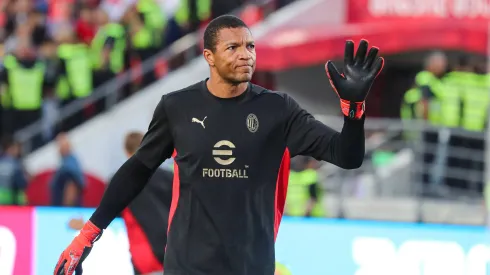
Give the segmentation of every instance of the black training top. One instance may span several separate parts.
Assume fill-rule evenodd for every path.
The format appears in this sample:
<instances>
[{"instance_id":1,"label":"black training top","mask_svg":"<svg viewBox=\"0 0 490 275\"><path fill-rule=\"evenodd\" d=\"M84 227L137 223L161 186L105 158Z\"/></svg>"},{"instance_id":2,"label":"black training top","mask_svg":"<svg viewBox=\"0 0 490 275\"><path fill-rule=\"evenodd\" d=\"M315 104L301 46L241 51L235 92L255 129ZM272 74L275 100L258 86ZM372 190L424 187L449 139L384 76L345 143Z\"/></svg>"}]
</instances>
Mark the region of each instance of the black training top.
<instances>
[{"instance_id":1,"label":"black training top","mask_svg":"<svg viewBox=\"0 0 490 275\"><path fill-rule=\"evenodd\" d=\"M306 155L329 162L346 169L358 168L362 163L364 156L364 118L360 120L346 119L341 134L317 121L286 94L273 92L252 83L242 95L229 99L217 98L208 91L205 80L184 89L163 96L156 109L148 130L138 151L116 174L100 206L91 218L93 223L104 228L113 218L113 212L122 209L141 190L153 171L166 159L173 155L175 160L173 195L169 219L168 241L164 264L166 275L273 275L275 267L274 243L282 216L286 196L290 157L298 155Z\"/></svg>"}]
</instances>

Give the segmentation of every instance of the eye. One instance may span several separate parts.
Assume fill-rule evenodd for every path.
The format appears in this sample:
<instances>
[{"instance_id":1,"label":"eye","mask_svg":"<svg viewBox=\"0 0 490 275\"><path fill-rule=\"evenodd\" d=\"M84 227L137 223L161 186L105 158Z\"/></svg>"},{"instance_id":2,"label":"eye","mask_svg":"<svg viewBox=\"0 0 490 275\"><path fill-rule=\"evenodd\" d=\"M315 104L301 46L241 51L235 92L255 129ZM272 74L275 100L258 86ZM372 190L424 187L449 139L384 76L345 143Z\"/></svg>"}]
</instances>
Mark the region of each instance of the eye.
<instances>
[{"instance_id":1,"label":"eye","mask_svg":"<svg viewBox=\"0 0 490 275\"><path fill-rule=\"evenodd\" d=\"M233 50L237 48L237 46L230 46L226 49L229 50Z\"/></svg>"},{"instance_id":2,"label":"eye","mask_svg":"<svg viewBox=\"0 0 490 275\"><path fill-rule=\"evenodd\" d=\"M250 44L247 46L249 50L250 48L251 50L255 49L255 45L254 44Z\"/></svg>"}]
</instances>

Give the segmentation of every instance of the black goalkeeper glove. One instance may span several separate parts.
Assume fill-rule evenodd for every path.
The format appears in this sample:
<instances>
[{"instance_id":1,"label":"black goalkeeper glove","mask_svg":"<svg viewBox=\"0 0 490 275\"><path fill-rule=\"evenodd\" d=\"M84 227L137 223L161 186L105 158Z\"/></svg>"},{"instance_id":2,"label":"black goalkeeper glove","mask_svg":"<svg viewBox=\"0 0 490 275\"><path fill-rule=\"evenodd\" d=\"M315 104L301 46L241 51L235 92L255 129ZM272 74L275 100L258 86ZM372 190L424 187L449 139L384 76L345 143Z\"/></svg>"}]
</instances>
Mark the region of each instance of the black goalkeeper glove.
<instances>
[{"instance_id":1,"label":"black goalkeeper glove","mask_svg":"<svg viewBox=\"0 0 490 275\"><path fill-rule=\"evenodd\" d=\"M346 41L344 59L344 73L340 73L331 60L324 65L331 84L334 90L340 98L342 112L346 116L353 119L359 119L363 116L365 109L365 100L375 79L381 71L384 65L384 59L381 57L377 57L378 48L372 47L367 55L368 43L364 38L360 43L354 59L354 42L350 40Z\"/></svg>"}]
</instances>

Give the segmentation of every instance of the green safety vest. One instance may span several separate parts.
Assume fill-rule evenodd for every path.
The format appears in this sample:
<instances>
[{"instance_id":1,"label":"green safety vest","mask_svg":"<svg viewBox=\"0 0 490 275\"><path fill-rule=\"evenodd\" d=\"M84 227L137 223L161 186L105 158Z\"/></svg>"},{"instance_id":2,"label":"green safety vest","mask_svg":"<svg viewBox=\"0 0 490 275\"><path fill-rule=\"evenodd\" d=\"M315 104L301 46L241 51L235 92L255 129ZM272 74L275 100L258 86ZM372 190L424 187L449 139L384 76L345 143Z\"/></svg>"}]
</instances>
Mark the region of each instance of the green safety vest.
<instances>
[{"instance_id":1,"label":"green safety vest","mask_svg":"<svg viewBox=\"0 0 490 275\"><path fill-rule=\"evenodd\" d=\"M92 69L91 65L89 49L85 44L63 44L58 47L58 57L65 62L66 70L66 76L61 77L58 81L56 89L57 96L61 99L68 99L72 96L76 98L83 98L89 96L93 89Z\"/></svg>"},{"instance_id":2,"label":"green safety vest","mask_svg":"<svg viewBox=\"0 0 490 275\"><path fill-rule=\"evenodd\" d=\"M38 62L31 68L25 68L17 62L17 60L14 56L10 55L4 59L4 65L8 75L8 84L7 91L2 98L2 105L16 110L27 111L38 110L41 108L43 95L43 87L46 67L42 62Z\"/></svg>"},{"instance_id":3,"label":"green safety vest","mask_svg":"<svg viewBox=\"0 0 490 275\"><path fill-rule=\"evenodd\" d=\"M131 42L134 49L146 49L150 48L153 44L153 36L151 32L146 28L143 28L140 30L131 37Z\"/></svg>"},{"instance_id":4,"label":"green safety vest","mask_svg":"<svg viewBox=\"0 0 490 275\"><path fill-rule=\"evenodd\" d=\"M481 75L472 73L468 75L466 82L467 86L465 93L462 94L463 109L461 126L465 129L471 131L483 131L486 123L490 101L490 88L488 75Z\"/></svg>"},{"instance_id":5,"label":"green safety vest","mask_svg":"<svg viewBox=\"0 0 490 275\"><path fill-rule=\"evenodd\" d=\"M123 26L119 24L115 23L110 23L99 29L91 43L92 59L93 69L101 69L102 64L102 60L100 55L103 50L104 44L108 37L113 37L115 40L115 44L113 49L110 54L110 68L114 73L118 73L122 71L124 67L124 53L126 46L125 34L125 30Z\"/></svg>"},{"instance_id":6,"label":"green safety vest","mask_svg":"<svg viewBox=\"0 0 490 275\"><path fill-rule=\"evenodd\" d=\"M276 262L275 267L275 271L274 275L292 275L291 271L284 265L278 262Z\"/></svg>"},{"instance_id":7,"label":"green safety vest","mask_svg":"<svg viewBox=\"0 0 490 275\"><path fill-rule=\"evenodd\" d=\"M420 104L423 96L421 91L417 88L412 88L407 91L404 95L402 104L401 109L401 113L400 115L403 120L419 119L423 119L423 106Z\"/></svg>"},{"instance_id":8,"label":"green safety vest","mask_svg":"<svg viewBox=\"0 0 490 275\"><path fill-rule=\"evenodd\" d=\"M312 169L307 169L300 172L290 171L288 190L286 199L285 214L289 216L304 216L306 212L307 205L310 199L310 194L309 189L312 184L318 183L318 174L316 170ZM312 208L311 216L316 217L323 217L325 214L321 202L321 194L318 194L318 199L313 209Z\"/></svg>"},{"instance_id":9,"label":"green safety vest","mask_svg":"<svg viewBox=\"0 0 490 275\"><path fill-rule=\"evenodd\" d=\"M178 24L182 26L188 23L190 18L190 11L188 3L188 0L183 0L179 2L180 4L178 9L175 15L175 20ZM197 0L197 15L198 19L202 22L207 20L210 18L211 14L211 0Z\"/></svg>"},{"instance_id":10,"label":"green safety vest","mask_svg":"<svg viewBox=\"0 0 490 275\"><path fill-rule=\"evenodd\" d=\"M434 94L435 97L429 100L429 111L428 120L434 125L439 125L449 127L458 127L460 123L461 104L460 97L460 91L452 86L450 85L446 85L449 75L445 77L445 81L443 82L431 73L427 71L422 71L416 75L416 83L418 87L428 86Z\"/></svg>"},{"instance_id":11,"label":"green safety vest","mask_svg":"<svg viewBox=\"0 0 490 275\"><path fill-rule=\"evenodd\" d=\"M167 24L167 20L166 16L159 5L153 0L139 0L136 7L138 11L143 14L145 26L150 33L150 37L154 47L156 47L161 45L163 41L163 31Z\"/></svg>"}]
</instances>

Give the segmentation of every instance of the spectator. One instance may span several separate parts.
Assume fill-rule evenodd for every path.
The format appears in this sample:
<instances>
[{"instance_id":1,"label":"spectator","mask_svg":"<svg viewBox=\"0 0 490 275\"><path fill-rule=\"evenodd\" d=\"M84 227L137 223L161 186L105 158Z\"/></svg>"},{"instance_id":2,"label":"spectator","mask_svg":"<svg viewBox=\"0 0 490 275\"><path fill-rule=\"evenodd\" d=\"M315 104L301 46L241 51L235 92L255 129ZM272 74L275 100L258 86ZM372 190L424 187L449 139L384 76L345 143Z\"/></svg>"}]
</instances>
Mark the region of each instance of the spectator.
<instances>
[{"instance_id":1,"label":"spectator","mask_svg":"<svg viewBox=\"0 0 490 275\"><path fill-rule=\"evenodd\" d=\"M10 138L6 138L3 142L2 147L3 151L0 160L0 205L22 205L26 203L25 195L24 191L27 186L27 178L22 166L20 158L21 154L20 144L19 144Z\"/></svg>"},{"instance_id":2,"label":"spectator","mask_svg":"<svg viewBox=\"0 0 490 275\"><path fill-rule=\"evenodd\" d=\"M94 18L92 10L87 7L83 7L80 12L80 14L79 18L76 22L75 30L79 40L84 43L89 44L90 44L95 35L96 29L96 28L93 22Z\"/></svg>"},{"instance_id":3,"label":"spectator","mask_svg":"<svg viewBox=\"0 0 490 275\"><path fill-rule=\"evenodd\" d=\"M53 206L76 206L80 207L82 204L82 197L85 181L81 167L78 160L71 150L71 146L67 136L65 133L61 133L56 137L61 159L61 164L53 177L51 184L51 201Z\"/></svg>"}]
</instances>

